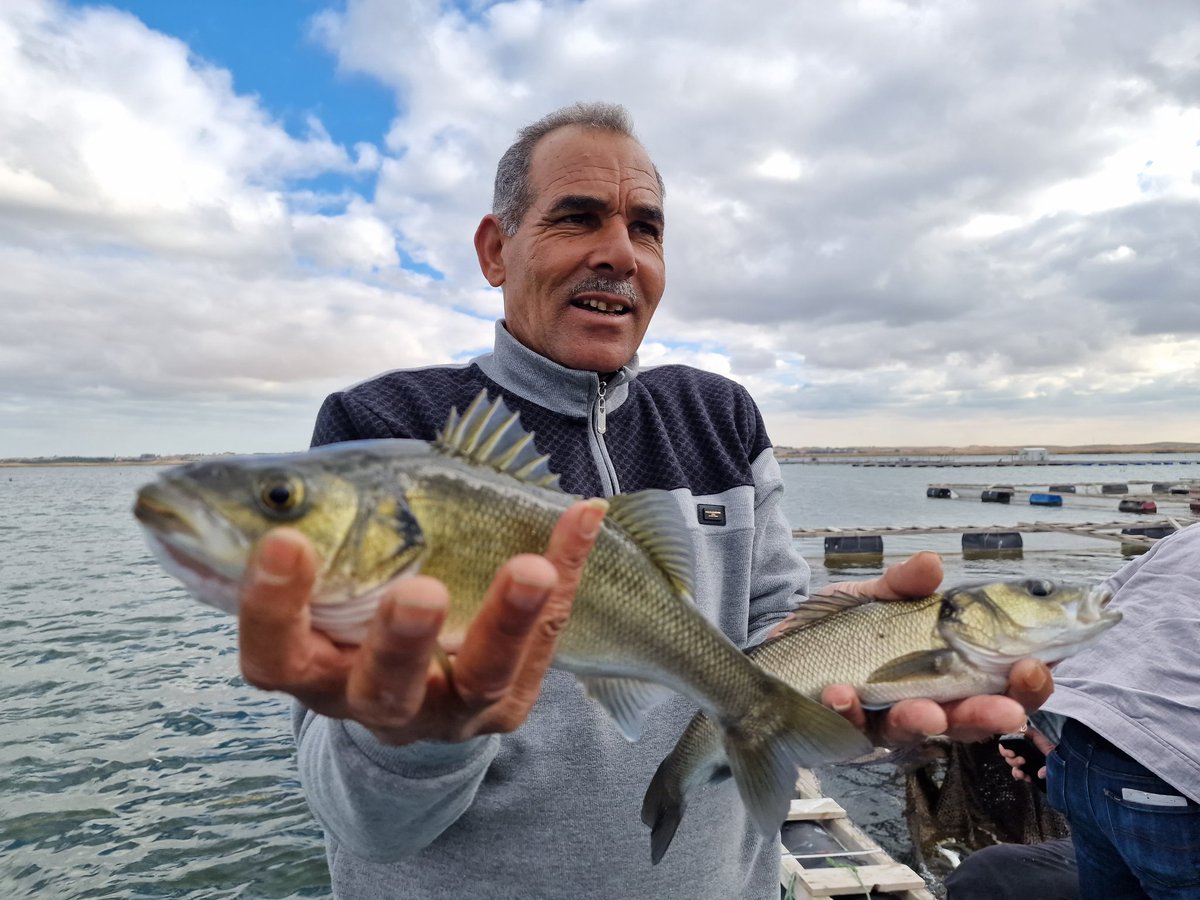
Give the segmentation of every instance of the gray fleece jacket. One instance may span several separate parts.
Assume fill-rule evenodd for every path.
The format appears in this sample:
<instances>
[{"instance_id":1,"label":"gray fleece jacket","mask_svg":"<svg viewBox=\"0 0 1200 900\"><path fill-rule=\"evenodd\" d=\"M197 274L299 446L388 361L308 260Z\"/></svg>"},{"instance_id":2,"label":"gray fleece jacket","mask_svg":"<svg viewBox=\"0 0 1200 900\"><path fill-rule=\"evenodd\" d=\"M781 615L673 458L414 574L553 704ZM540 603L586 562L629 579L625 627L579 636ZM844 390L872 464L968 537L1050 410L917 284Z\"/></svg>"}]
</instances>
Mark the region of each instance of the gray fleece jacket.
<instances>
[{"instance_id":1,"label":"gray fleece jacket","mask_svg":"<svg viewBox=\"0 0 1200 900\"><path fill-rule=\"evenodd\" d=\"M487 736L458 744L428 742L396 748L382 745L358 724L324 718L297 706L294 720L301 777L310 806L325 830L332 883L338 898L759 898L778 898L778 852L748 820L732 780L699 790L663 863L649 864L649 831L640 821L641 799L653 773L696 709L677 696L650 712L640 741L629 745L602 711L565 672L551 670L528 720L512 734ZM757 408L744 389L725 378L680 365L638 371L637 361L608 377L563 368L523 347L498 323L495 351L467 364L388 373L328 397L318 418L312 444L380 437L432 438L453 405L462 411L482 388L518 412L568 492L592 497L655 487L673 492L693 536L697 562L695 603L739 646L757 642L804 597L809 575L780 510L781 475Z\"/></svg>"}]
</instances>

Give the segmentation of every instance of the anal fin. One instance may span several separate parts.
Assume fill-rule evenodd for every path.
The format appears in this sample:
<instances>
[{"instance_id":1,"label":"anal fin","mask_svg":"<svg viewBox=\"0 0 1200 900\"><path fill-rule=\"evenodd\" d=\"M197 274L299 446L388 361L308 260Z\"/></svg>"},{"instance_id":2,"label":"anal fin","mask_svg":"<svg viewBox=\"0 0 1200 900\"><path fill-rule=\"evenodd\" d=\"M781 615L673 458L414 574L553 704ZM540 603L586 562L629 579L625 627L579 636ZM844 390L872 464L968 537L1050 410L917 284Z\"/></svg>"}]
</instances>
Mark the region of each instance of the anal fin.
<instances>
[{"instance_id":1,"label":"anal fin","mask_svg":"<svg viewBox=\"0 0 1200 900\"><path fill-rule=\"evenodd\" d=\"M581 677L580 680L589 696L599 702L613 719L624 737L632 743L640 737L644 713L658 704L673 693L670 689L660 684L632 678L608 677Z\"/></svg>"}]
</instances>

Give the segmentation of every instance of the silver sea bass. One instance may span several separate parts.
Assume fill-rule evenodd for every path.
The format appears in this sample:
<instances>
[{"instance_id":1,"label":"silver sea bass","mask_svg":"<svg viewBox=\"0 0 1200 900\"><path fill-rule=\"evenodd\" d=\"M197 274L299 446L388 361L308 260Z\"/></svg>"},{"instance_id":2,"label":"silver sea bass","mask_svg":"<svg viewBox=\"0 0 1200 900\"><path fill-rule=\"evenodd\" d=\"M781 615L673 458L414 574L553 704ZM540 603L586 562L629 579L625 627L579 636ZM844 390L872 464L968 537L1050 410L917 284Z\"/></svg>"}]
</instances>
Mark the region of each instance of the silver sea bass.
<instances>
[{"instance_id":1,"label":"silver sea bass","mask_svg":"<svg viewBox=\"0 0 1200 900\"><path fill-rule=\"evenodd\" d=\"M1024 656L1056 663L1088 645L1122 618L1118 611L1105 609L1112 595L1097 586L1062 584L1037 579L962 586L918 600L875 602L868 598L842 596L810 598L794 613L788 631L748 651L751 659L807 696L816 698L829 683L853 684L866 707L881 708L903 699L926 698L943 701L1006 690L1010 668ZM693 719L670 755L662 762L645 796L642 819L651 829L651 859L656 863L663 857L682 819L688 794L702 784L727 775L725 756L715 723L702 711Z\"/></svg>"},{"instance_id":2,"label":"silver sea bass","mask_svg":"<svg viewBox=\"0 0 1200 900\"><path fill-rule=\"evenodd\" d=\"M141 490L134 510L161 562L200 599L228 610L236 610L238 586L255 541L271 528L283 524L304 531L317 549L321 569L311 608L314 626L347 643L360 641L386 583L419 571L445 581L452 599L442 640L456 647L477 612L497 567L517 553L544 551L556 520L576 498L563 492L514 414L482 393L461 417L454 410L435 443L393 440L337 444L298 454L205 461L171 470ZM697 611L692 602L692 542L675 499L663 490L614 496L585 570L570 617L558 644L554 665L574 673L632 741L639 734L642 714L672 690L690 697L718 726L719 740L748 809L764 834L774 834L787 812L797 767L853 757L871 749L868 740L845 720L757 667Z\"/></svg>"}]
</instances>

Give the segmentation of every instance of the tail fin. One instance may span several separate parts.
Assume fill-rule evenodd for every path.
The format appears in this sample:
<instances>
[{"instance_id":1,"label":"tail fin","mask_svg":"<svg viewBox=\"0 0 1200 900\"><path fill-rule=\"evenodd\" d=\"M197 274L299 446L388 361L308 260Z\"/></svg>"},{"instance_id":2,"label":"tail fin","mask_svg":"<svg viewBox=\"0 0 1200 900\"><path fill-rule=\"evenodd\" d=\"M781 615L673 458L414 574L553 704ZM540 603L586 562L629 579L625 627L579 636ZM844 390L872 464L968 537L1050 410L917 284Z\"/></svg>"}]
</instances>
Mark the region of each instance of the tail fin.
<instances>
[{"instance_id":1,"label":"tail fin","mask_svg":"<svg viewBox=\"0 0 1200 900\"><path fill-rule=\"evenodd\" d=\"M686 800L677 777L677 770L673 763L673 755L668 755L659 766L647 790L642 806L642 820L651 830L651 862L656 865L661 861L672 841L686 808Z\"/></svg>"},{"instance_id":2,"label":"tail fin","mask_svg":"<svg viewBox=\"0 0 1200 900\"><path fill-rule=\"evenodd\" d=\"M763 672L761 687L753 707L743 719L725 726L724 737L725 751L740 793L751 817L766 837L776 833L787 815L798 769L857 757L872 751L872 745L862 733L844 718L815 701L801 695L782 682Z\"/></svg>"}]
</instances>

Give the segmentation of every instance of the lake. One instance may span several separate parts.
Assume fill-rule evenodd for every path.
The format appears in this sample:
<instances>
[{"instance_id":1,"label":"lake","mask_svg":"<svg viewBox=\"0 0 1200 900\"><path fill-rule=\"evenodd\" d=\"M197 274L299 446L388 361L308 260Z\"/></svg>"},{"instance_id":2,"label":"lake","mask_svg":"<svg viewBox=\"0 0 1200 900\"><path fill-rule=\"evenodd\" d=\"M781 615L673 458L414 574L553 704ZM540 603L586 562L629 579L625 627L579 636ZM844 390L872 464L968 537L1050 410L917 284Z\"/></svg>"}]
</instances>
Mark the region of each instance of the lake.
<instances>
[{"instance_id":1,"label":"lake","mask_svg":"<svg viewBox=\"0 0 1200 900\"><path fill-rule=\"evenodd\" d=\"M195 602L150 558L130 511L135 489L154 475L152 467L0 468L0 857L0 896L64 898L276 898L328 896L329 888L320 831L310 816L296 777L287 704L243 684L237 670L235 620ZM1189 457L1158 457L1176 465L1026 468L878 468L844 465L786 464L787 510L793 525L808 527L938 524L1005 525L1031 521L1140 521L1136 515L1116 513L1116 498L1087 498L1085 506L1050 509L927 499L924 488L933 482L1029 484L1200 480L1200 463ZM1024 574L1098 580L1123 563L1119 544L1052 534L1027 536L1021 559L963 560L956 536L887 537L885 564L923 547L944 552L949 581ZM886 776L827 780L854 817L888 846L904 844L895 798L885 796ZM857 564L831 571L824 565L820 540L804 539L797 544L813 566L815 583L878 574L879 564Z\"/></svg>"}]
</instances>

